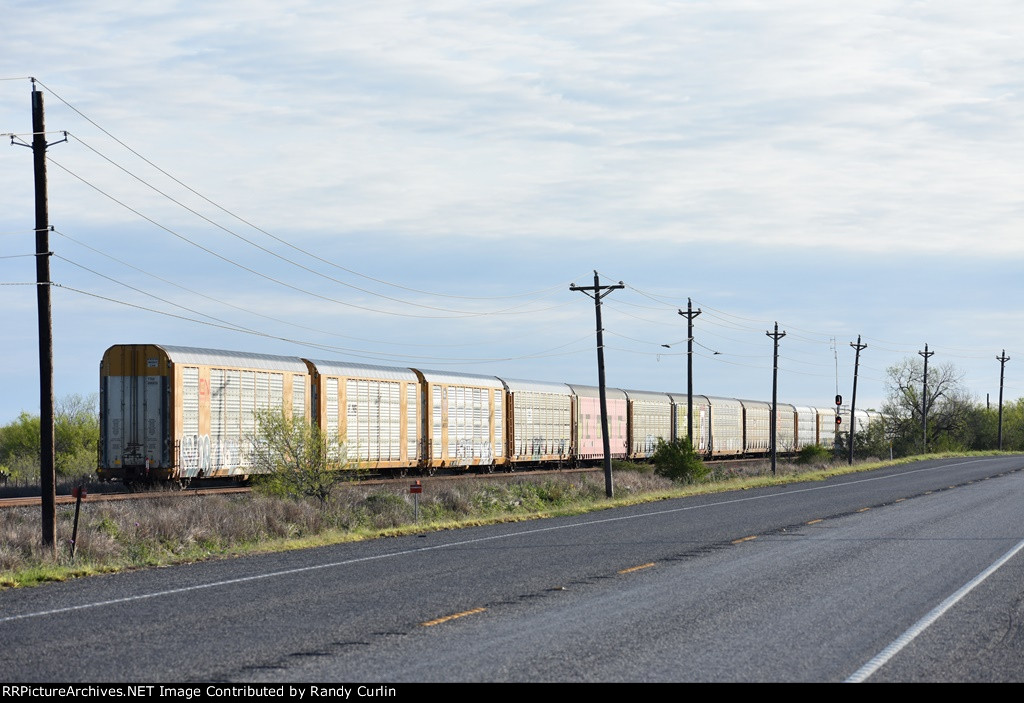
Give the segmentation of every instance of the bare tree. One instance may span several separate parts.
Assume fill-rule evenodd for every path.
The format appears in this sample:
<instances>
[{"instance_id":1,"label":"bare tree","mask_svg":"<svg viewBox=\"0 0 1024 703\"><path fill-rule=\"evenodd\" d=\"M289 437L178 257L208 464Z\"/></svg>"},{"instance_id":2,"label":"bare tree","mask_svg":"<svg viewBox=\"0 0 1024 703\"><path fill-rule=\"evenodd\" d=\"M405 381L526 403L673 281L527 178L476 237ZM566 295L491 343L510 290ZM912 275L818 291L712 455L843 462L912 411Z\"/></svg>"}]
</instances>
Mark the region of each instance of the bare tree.
<instances>
[{"instance_id":1,"label":"bare tree","mask_svg":"<svg viewBox=\"0 0 1024 703\"><path fill-rule=\"evenodd\" d=\"M887 383L888 397L882 411L886 418L894 446L899 446L904 454L915 448L920 449L923 404L928 420L928 443L931 448L954 448L965 444L967 440L964 434L975 402L962 384L965 374L951 363L929 365L926 403L922 404L924 363L922 359L908 357L901 362L887 369Z\"/></svg>"}]
</instances>

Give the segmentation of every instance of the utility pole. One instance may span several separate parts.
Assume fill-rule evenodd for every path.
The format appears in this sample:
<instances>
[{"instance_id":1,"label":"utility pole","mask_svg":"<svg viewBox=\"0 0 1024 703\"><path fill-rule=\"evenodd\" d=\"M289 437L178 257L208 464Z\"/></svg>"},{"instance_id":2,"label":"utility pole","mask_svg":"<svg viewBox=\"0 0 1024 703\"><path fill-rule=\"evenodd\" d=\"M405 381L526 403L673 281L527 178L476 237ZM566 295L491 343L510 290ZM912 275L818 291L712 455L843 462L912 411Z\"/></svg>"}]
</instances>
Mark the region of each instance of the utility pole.
<instances>
[{"instance_id":1,"label":"utility pole","mask_svg":"<svg viewBox=\"0 0 1024 703\"><path fill-rule=\"evenodd\" d=\"M1003 445L1003 433L1002 429L1003 411L1003 390L1005 363L1011 358L1005 355L1005 348L1000 356L995 358L1000 362L1000 381L999 400L998 423L998 449L1002 451Z\"/></svg>"},{"instance_id":2,"label":"utility pole","mask_svg":"<svg viewBox=\"0 0 1024 703\"><path fill-rule=\"evenodd\" d=\"M611 453L608 423L603 346L603 331L601 313L601 299L609 294L612 290L625 288L622 281L615 285L600 286L598 271L594 270L594 283L593 287L578 286L570 283L570 290L583 292L594 299L595 303L599 389L601 418L604 454L604 465L606 489L606 496L610 499L613 495L613 489L611 467Z\"/></svg>"},{"instance_id":3,"label":"utility pole","mask_svg":"<svg viewBox=\"0 0 1024 703\"><path fill-rule=\"evenodd\" d=\"M868 344L861 344L861 336L858 334L858 339L856 344L850 342L850 346L855 349L855 367L853 383L853 390L851 404L851 411L849 437L848 458L849 465L853 465L855 422L855 410L859 364L859 355L861 350L867 348Z\"/></svg>"},{"instance_id":4,"label":"utility pole","mask_svg":"<svg viewBox=\"0 0 1024 703\"><path fill-rule=\"evenodd\" d=\"M42 545L56 555L55 435L54 416L52 324L48 205L46 165L46 140L43 95L36 89L34 77L31 97L33 133L32 149L34 162L36 259L40 386L40 472L42 519Z\"/></svg>"},{"instance_id":5,"label":"utility pole","mask_svg":"<svg viewBox=\"0 0 1024 703\"><path fill-rule=\"evenodd\" d=\"M688 297L688 307L685 313L680 309L678 314L687 318L688 324L687 378L688 380L687 389L687 438L692 449L693 445L693 378L692 361L693 351L692 347L693 343L693 319L697 316L701 314L702 310L693 311L691 299Z\"/></svg>"},{"instance_id":6,"label":"utility pole","mask_svg":"<svg viewBox=\"0 0 1024 703\"><path fill-rule=\"evenodd\" d=\"M778 323L775 322L774 329L774 333L766 331L766 335L774 340L773 373L772 412L770 420L771 445L771 466L773 476L776 475L777 469L776 433L777 423L777 382L778 360L778 350L779 340L786 335L785 331L780 333L778 329Z\"/></svg>"},{"instance_id":7,"label":"utility pole","mask_svg":"<svg viewBox=\"0 0 1024 703\"><path fill-rule=\"evenodd\" d=\"M929 352L927 342L924 351L919 351L918 354L924 357L923 393L922 402L923 448L923 453L927 454L927 391L928 361L929 357L935 354L935 352Z\"/></svg>"}]
</instances>

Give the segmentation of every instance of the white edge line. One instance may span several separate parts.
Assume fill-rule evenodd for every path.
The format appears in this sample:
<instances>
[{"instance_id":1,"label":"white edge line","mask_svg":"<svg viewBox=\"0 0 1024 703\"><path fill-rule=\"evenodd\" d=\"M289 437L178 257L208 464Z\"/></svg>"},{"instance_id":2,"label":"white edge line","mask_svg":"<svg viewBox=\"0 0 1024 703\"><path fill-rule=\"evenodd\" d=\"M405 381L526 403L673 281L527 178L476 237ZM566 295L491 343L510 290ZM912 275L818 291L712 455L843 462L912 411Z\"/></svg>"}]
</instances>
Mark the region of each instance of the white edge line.
<instances>
[{"instance_id":1,"label":"white edge line","mask_svg":"<svg viewBox=\"0 0 1024 703\"><path fill-rule=\"evenodd\" d=\"M1024 539L985 570L946 599L859 669L847 678L843 683L861 683L865 681L939 618L1010 559L1024 548Z\"/></svg>"}]
</instances>

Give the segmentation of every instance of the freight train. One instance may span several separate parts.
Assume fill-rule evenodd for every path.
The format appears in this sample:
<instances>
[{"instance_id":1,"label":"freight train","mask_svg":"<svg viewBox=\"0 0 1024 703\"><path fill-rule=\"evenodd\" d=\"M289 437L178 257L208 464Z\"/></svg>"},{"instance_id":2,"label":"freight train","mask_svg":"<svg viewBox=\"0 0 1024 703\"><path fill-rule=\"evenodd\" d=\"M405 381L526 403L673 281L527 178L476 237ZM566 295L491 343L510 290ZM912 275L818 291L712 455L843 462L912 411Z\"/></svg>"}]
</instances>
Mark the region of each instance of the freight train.
<instances>
[{"instance_id":1,"label":"freight train","mask_svg":"<svg viewBox=\"0 0 1024 703\"><path fill-rule=\"evenodd\" d=\"M431 475L441 468L490 472L534 465L571 465L604 460L598 387L504 378L476 374L371 365L165 345L114 345L105 352L100 365L100 438L97 469L100 479L130 483L231 477L242 479L254 473L252 454L259 412L270 410L317 424L332 444L344 445L350 462L362 470L402 474L413 472ZM659 440L687 437L687 394L609 389L605 389L612 458L642 460L651 457ZM771 403L698 395L693 396L693 434L695 450L709 458L757 456L769 453ZM777 451L790 453L812 443L832 447L836 431L837 409L779 404L777 408ZM857 431L875 419L871 412L856 412ZM839 423L850 427L848 410Z\"/></svg>"}]
</instances>

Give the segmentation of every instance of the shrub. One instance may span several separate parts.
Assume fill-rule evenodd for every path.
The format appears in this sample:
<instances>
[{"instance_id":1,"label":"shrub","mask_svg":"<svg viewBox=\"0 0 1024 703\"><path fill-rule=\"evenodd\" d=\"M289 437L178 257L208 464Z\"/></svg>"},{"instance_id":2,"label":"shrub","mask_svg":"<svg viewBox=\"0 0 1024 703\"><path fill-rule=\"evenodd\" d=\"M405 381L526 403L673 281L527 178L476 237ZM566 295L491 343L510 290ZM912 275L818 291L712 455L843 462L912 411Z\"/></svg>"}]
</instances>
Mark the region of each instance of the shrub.
<instances>
[{"instance_id":1,"label":"shrub","mask_svg":"<svg viewBox=\"0 0 1024 703\"><path fill-rule=\"evenodd\" d=\"M317 425L287 416L282 410L257 413L257 434L252 439L252 466L259 475L254 484L261 490L272 495L303 496L318 498L323 509L339 482L347 480L346 470L351 467L344 445L333 444Z\"/></svg>"},{"instance_id":2,"label":"shrub","mask_svg":"<svg viewBox=\"0 0 1024 703\"><path fill-rule=\"evenodd\" d=\"M702 480L711 472L696 452L688 439L674 440L669 442L659 439L652 460L657 474L671 479L675 481L689 483Z\"/></svg>"},{"instance_id":3,"label":"shrub","mask_svg":"<svg viewBox=\"0 0 1024 703\"><path fill-rule=\"evenodd\" d=\"M797 463L803 465L807 465L819 463L827 463L831 461L833 452L819 444L803 446L798 453Z\"/></svg>"}]
</instances>

